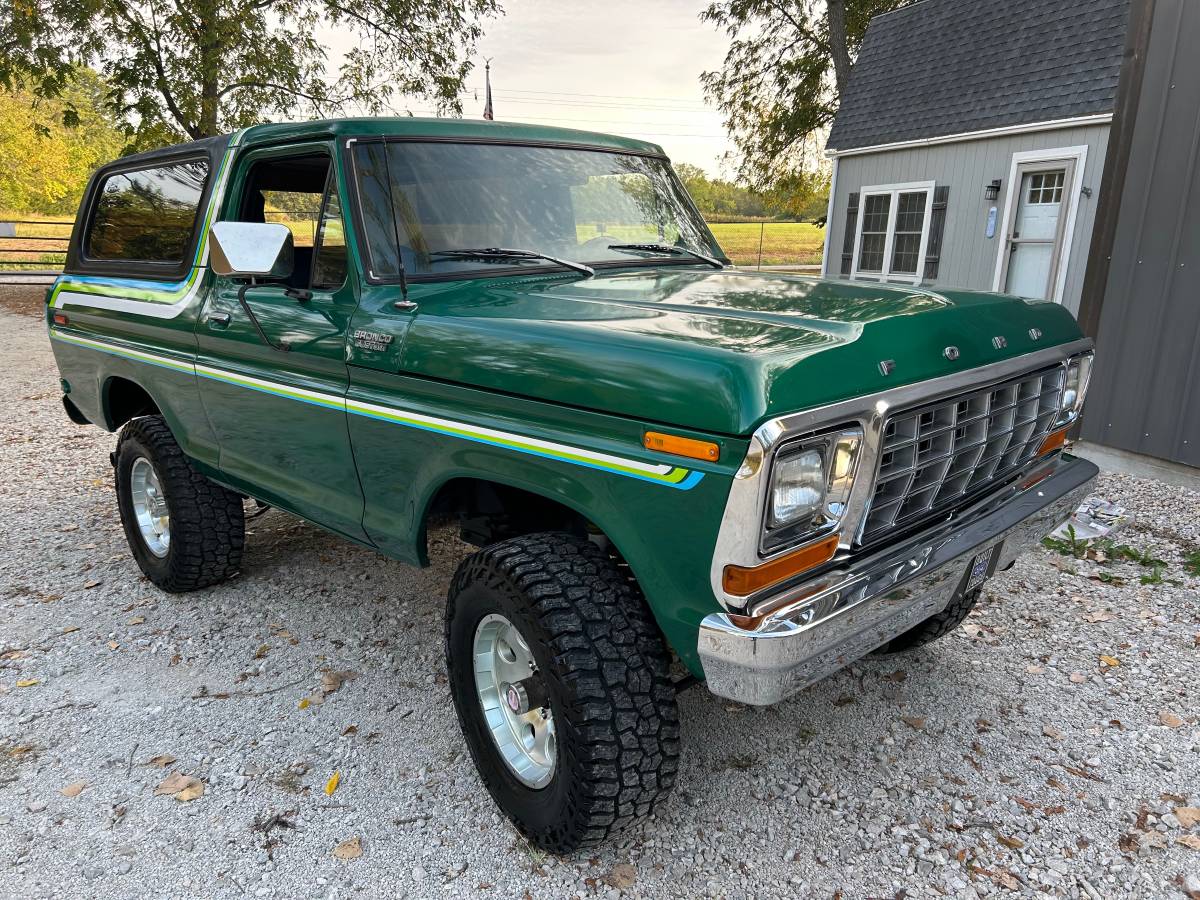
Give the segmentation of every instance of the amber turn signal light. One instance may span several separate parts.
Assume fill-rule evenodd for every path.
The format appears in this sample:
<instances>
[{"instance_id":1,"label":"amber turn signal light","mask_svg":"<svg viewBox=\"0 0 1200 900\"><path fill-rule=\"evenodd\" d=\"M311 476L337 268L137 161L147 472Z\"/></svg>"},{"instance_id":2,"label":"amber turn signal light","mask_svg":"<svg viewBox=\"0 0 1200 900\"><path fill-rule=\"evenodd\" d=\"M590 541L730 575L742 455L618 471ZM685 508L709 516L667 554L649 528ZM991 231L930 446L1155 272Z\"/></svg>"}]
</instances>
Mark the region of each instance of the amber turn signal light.
<instances>
[{"instance_id":1,"label":"amber turn signal light","mask_svg":"<svg viewBox=\"0 0 1200 900\"><path fill-rule=\"evenodd\" d=\"M1063 428L1046 436L1038 451L1038 455L1045 455L1061 448L1065 446L1067 439L1067 433L1070 428Z\"/></svg>"},{"instance_id":2,"label":"amber turn signal light","mask_svg":"<svg viewBox=\"0 0 1200 900\"><path fill-rule=\"evenodd\" d=\"M723 587L726 593L735 596L746 596L800 574L830 560L836 553L839 543L838 534L832 534L763 565L754 567L726 566L723 572Z\"/></svg>"},{"instance_id":3,"label":"amber turn signal light","mask_svg":"<svg viewBox=\"0 0 1200 900\"><path fill-rule=\"evenodd\" d=\"M644 446L649 450L668 453L706 461L715 462L719 460L719 446L715 443L656 432L649 431L644 433Z\"/></svg>"},{"instance_id":4,"label":"amber turn signal light","mask_svg":"<svg viewBox=\"0 0 1200 900\"><path fill-rule=\"evenodd\" d=\"M65 325L69 324L69 318L66 314L60 313L55 313L53 316L54 323L60 325Z\"/></svg>"}]
</instances>

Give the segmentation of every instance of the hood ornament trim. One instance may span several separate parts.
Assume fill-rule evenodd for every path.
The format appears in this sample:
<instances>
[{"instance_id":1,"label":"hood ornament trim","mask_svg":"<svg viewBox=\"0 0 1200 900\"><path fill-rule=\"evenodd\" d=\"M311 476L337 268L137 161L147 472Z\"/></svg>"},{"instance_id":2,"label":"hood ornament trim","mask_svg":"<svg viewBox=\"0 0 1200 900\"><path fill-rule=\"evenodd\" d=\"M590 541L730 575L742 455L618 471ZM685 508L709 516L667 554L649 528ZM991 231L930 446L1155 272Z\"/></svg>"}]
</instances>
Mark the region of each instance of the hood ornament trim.
<instances>
[{"instance_id":1,"label":"hood ornament trim","mask_svg":"<svg viewBox=\"0 0 1200 900\"><path fill-rule=\"evenodd\" d=\"M896 365L895 360L883 360L879 362L879 371L883 376L887 376L894 372Z\"/></svg>"}]
</instances>

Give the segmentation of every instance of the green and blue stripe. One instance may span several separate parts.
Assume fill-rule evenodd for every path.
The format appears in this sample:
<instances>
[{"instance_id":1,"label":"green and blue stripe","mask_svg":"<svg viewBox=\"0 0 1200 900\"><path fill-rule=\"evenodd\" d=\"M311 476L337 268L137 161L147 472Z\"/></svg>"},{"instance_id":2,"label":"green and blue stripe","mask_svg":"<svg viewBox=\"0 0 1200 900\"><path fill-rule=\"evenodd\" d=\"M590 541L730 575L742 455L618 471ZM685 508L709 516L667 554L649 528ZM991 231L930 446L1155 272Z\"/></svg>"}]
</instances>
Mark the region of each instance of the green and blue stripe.
<instances>
[{"instance_id":1,"label":"green and blue stripe","mask_svg":"<svg viewBox=\"0 0 1200 900\"><path fill-rule=\"evenodd\" d=\"M86 337L52 328L50 333L54 340L155 366L174 370L295 401L323 407L354 415L592 469L682 490L690 490L703 479L705 473L665 463L651 463L532 437L349 398L342 395L296 387L199 363L194 360L163 356L123 344Z\"/></svg>"}]
</instances>

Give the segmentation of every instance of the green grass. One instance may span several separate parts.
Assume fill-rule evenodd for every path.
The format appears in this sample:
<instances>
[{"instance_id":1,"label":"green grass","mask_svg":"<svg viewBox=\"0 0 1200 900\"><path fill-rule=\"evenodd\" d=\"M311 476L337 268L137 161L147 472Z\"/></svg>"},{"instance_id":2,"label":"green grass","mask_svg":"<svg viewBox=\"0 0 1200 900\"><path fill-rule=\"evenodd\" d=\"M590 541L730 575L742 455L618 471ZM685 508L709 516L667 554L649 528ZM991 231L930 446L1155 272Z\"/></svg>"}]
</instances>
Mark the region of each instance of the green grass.
<instances>
[{"instance_id":1,"label":"green grass","mask_svg":"<svg viewBox=\"0 0 1200 900\"><path fill-rule=\"evenodd\" d=\"M724 251L735 264L742 266L754 266L758 264L760 235L762 239L762 265L819 265L826 231L810 223L769 222L765 223L711 223L709 227Z\"/></svg>"}]
</instances>

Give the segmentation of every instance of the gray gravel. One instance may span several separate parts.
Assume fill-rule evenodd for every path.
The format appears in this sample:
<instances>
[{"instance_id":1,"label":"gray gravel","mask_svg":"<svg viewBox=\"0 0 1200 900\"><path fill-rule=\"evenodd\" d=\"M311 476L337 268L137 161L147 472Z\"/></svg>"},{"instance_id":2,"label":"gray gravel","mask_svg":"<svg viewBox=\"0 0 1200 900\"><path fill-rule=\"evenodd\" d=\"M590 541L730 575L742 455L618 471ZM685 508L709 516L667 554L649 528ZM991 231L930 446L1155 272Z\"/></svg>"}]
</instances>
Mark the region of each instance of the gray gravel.
<instances>
[{"instance_id":1,"label":"gray gravel","mask_svg":"<svg viewBox=\"0 0 1200 900\"><path fill-rule=\"evenodd\" d=\"M127 897L611 896L936 896L1199 897L1200 831L1177 807L1200 807L1200 601L1181 554L1200 545L1200 496L1146 480L1107 476L1100 493L1128 507L1136 518L1117 537L1168 562L1160 585L1139 582L1150 570L1128 561L1099 564L1037 551L988 585L985 600L961 630L928 648L900 657L864 661L775 709L742 709L694 688L682 697L684 753L679 790L654 819L613 845L575 858L551 859L529 848L495 811L465 755L447 689L441 650L442 604L450 574L467 550L450 531L434 535L432 568L415 570L352 546L277 511L254 521L241 577L219 588L179 597L160 593L139 576L118 524L107 459L114 437L69 424L58 405L57 377L40 321L0 311L0 783L0 896ZM188 803L154 790L172 772L200 780L204 794ZM321 691L326 672L356 672L333 692ZM339 860L333 848L355 837L362 855ZM163 769L147 761L165 754L177 758ZM324 786L335 771L341 784L328 796ZM73 799L61 790L85 782Z\"/></svg>"}]
</instances>

